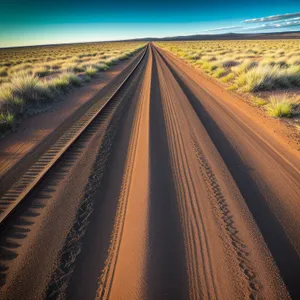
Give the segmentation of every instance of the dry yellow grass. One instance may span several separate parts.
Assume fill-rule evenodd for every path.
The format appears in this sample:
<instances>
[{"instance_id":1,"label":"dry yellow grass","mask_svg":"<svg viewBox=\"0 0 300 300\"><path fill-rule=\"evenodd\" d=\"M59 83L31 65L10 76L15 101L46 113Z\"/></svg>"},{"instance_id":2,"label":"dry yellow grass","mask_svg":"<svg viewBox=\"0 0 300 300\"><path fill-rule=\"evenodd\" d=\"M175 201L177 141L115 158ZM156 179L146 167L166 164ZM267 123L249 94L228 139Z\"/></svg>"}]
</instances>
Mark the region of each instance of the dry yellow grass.
<instances>
[{"instance_id":1,"label":"dry yellow grass","mask_svg":"<svg viewBox=\"0 0 300 300\"><path fill-rule=\"evenodd\" d=\"M188 63L201 70L211 76L216 78L229 90L235 91L239 93L249 93L255 95L259 94L259 97L271 104L268 107L274 102L272 99L279 92L285 91L288 96L284 98L284 103L289 103L292 108L294 104L294 96L289 96L288 93L300 95L300 40L258 40L252 41L242 40L240 41L232 40L230 41L193 41L159 42L155 44L160 47L171 52ZM284 113L277 116L290 116L292 113Z\"/></svg>"},{"instance_id":2,"label":"dry yellow grass","mask_svg":"<svg viewBox=\"0 0 300 300\"><path fill-rule=\"evenodd\" d=\"M73 86L78 86L87 81L98 72L107 70L113 65L127 59L140 49L147 43L135 42L113 42L111 43L98 43L46 46L4 49L0 49L0 112L1 116L0 123L0 129L11 127L16 115L23 111L23 106L26 110L27 105L33 105L40 101L50 101L60 93L68 90Z\"/></svg>"}]
</instances>

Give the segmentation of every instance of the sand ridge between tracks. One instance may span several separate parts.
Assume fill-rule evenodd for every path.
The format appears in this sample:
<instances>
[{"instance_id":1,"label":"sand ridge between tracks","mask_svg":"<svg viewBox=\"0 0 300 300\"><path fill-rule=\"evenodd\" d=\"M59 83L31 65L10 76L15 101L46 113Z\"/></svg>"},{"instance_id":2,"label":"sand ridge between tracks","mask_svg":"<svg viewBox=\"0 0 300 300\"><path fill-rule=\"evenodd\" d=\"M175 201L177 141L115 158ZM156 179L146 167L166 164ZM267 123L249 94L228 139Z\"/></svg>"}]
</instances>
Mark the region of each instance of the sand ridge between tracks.
<instances>
[{"instance_id":1,"label":"sand ridge between tracks","mask_svg":"<svg viewBox=\"0 0 300 300\"><path fill-rule=\"evenodd\" d=\"M147 252L147 213L148 209L147 205L149 196L149 110L152 56L150 52L140 93L131 134L124 176L119 201L111 243L107 260L101 279L99 288L97 294L98 299L116 298L121 294L128 299L143 299L145 296L144 280L145 272L145 264Z\"/></svg>"}]
</instances>

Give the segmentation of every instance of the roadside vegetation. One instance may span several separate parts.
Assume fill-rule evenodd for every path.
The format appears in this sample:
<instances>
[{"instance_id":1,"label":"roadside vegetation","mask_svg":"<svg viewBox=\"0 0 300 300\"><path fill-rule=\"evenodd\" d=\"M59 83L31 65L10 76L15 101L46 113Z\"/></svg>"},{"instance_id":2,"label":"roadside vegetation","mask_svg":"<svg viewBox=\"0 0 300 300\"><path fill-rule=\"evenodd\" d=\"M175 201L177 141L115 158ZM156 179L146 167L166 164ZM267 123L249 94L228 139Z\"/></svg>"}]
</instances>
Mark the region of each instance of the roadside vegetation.
<instances>
[{"instance_id":1,"label":"roadside vegetation","mask_svg":"<svg viewBox=\"0 0 300 300\"><path fill-rule=\"evenodd\" d=\"M0 49L0 133L12 128L16 120L28 110L44 104L48 104L55 100L68 91L73 87L80 86L86 82L90 81L98 72L106 71L114 65L129 58L140 49L144 47L145 43L125 42L117 42L113 43L102 43L80 44L48 46L2 49Z\"/></svg>"},{"instance_id":2,"label":"roadside vegetation","mask_svg":"<svg viewBox=\"0 0 300 300\"><path fill-rule=\"evenodd\" d=\"M236 92L243 95L247 94L254 104L263 107L270 116L277 117L286 117L299 116L300 96L300 40L256 40L254 41L223 41L161 42L157 43L158 46L171 52L185 61L221 82L228 90Z\"/></svg>"}]
</instances>

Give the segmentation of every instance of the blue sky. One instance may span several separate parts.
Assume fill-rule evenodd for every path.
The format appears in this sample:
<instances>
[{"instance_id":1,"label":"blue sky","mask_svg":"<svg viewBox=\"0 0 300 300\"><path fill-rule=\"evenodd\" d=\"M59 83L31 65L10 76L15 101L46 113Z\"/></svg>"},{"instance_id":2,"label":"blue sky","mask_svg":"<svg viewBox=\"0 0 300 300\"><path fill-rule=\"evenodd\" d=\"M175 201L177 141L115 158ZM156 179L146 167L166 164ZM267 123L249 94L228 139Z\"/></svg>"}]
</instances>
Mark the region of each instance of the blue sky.
<instances>
[{"instance_id":1,"label":"blue sky","mask_svg":"<svg viewBox=\"0 0 300 300\"><path fill-rule=\"evenodd\" d=\"M213 1L191 0L159 0L145 1L129 0L125 1L117 0L69 0L0 0L0 47L44 44L112 40L146 37L160 37L204 33L209 34L231 32L268 32L277 31L300 30L300 0L217 0ZM277 17L268 19L266 17L277 15Z\"/></svg>"}]
</instances>

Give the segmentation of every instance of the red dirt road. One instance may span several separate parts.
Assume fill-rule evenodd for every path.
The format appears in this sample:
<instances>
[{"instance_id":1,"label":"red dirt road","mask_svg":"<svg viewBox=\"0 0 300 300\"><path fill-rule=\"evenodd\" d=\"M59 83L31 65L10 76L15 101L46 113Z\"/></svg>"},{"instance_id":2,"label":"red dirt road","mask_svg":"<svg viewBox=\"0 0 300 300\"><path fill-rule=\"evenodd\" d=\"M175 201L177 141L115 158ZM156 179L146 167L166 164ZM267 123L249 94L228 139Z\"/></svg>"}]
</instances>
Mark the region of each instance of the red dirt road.
<instances>
[{"instance_id":1,"label":"red dirt road","mask_svg":"<svg viewBox=\"0 0 300 300\"><path fill-rule=\"evenodd\" d=\"M300 295L298 280L300 272L300 220L300 158L296 151L288 149L285 144L261 126L223 92L218 93L196 72L172 56L150 44L143 60L106 116L94 123L87 135L77 141L49 174L30 195L24 204L7 223L1 234L0 245L0 299L290 299L298 299Z\"/></svg>"}]
</instances>

